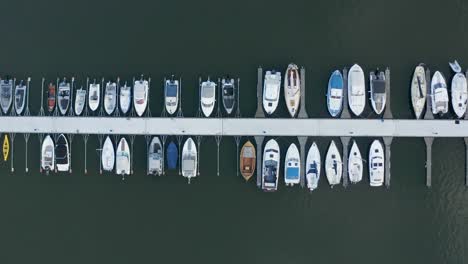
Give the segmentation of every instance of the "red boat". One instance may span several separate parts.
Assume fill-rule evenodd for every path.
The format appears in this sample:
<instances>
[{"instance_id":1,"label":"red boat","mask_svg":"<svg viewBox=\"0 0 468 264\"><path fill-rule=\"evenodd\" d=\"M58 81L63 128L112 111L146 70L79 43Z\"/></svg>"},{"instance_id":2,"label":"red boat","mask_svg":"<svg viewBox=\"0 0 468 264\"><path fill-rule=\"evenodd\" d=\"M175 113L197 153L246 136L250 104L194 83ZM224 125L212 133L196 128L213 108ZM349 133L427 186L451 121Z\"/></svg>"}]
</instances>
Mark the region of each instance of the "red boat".
<instances>
[{"instance_id":1,"label":"red boat","mask_svg":"<svg viewBox=\"0 0 468 264\"><path fill-rule=\"evenodd\" d=\"M48 111L51 112L54 110L56 103L56 86L52 83L50 83L48 87L48 100L47 98L48 106Z\"/></svg>"}]
</instances>

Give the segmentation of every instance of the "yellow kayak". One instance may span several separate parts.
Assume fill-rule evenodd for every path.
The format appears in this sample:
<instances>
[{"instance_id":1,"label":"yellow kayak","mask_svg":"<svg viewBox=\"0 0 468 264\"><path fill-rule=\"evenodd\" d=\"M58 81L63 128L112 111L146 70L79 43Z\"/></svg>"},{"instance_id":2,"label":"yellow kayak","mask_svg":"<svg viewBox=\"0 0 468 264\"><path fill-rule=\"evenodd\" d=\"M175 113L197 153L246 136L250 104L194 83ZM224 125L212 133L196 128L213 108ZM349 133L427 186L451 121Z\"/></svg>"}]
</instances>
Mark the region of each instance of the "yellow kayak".
<instances>
[{"instance_id":1,"label":"yellow kayak","mask_svg":"<svg viewBox=\"0 0 468 264\"><path fill-rule=\"evenodd\" d=\"M10 145L9 147L9 142L7 134L4 135L3 148L3 155L4 161L7 161L8 160Z\"/></svg>"}]
</instances>

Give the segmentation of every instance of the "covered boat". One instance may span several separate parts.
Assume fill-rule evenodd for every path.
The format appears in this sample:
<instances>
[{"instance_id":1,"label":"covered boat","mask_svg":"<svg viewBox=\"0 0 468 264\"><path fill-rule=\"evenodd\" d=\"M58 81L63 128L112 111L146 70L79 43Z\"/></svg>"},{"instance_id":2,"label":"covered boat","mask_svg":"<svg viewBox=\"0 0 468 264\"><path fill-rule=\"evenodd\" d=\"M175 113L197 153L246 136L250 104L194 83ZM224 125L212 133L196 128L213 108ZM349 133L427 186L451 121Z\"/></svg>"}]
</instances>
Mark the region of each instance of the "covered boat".
<instances>
[{"instance_id":1,"label":"covered boat","mask_svg":"<svg viewBox=\"0 0 468 264\"><path fill-rule=\"evenodd\" d=\"M269 115L273 114L277 108L280 95L281 80L281 76L280 72L272 71L266 71L263 88L263 105L265 112Z\"/></svg>"},{"instance_id":2,"label":"covered boat","mask_svg":"<svg viewBox=\"0 0 468 264\"><path fill-rule=\"evenodd\" d=\"M348 75L348 100L349 106L351 110L356 116L360 116L363 112L365 107L366 96L365 91L365 82L364 73L362 69L359 65L355 64L349 69Z\"/></svg>"},{"instance_id":3,"label":"covered boat","mask_svg":"<svg viewBox=\"0 0 468 264\"><path fill-rule=\"evenodd\" d=\"M13 80L8 78L0 81L0 105L2 109L3 114L7 114L11 106L13 98Z\"/></svg>"},{"instance_id":4,"label":"covered boat","mask_svg":"<svg viewBox=\"0 0 468 264\"><path fill-rule=\"evenodd\" d=\"M291 117L295 117L299 109L301 88L301 83L298 66L292 63L288 65L285 75L284 84L284 92L286 105Z\"/></svg>"},{"instance_id":5,"label":"covered boat","mask_svg":"<svg viewBox=\"0 0 468 264\"><path fill-rule=\"evenodd\" d=\"M232 114L236 101L236 97L237 87L236 87L234 79L232 78L227 77L222 79L222 97L223 105L225 110L228 115Z\"/></svg>"},{"instance_id":6,"label":"covered boat","mask_svg":"<svg viewBox=\"0 0 468 264\"><path fill-rule=\"evenodd\" d=\"M353 139L353 143L349 154L348 163L348 175L351 183L356 183L361 181L362 180L363 170L363 163L361 154L357 144Z\"/></svg>"},{"instance_id":7,"label":"covered boat","mask_svg":"<svg viewBox=\"0 0 468 264\"><path fill-rule=\"evenodd\" d=\"M48 110L50 113L54 111L56 104L56 88L55 84L51 83L48 86L48 93L47 100Z\"/></svg>"},{"instance_id":8,"label":"covered boat","mask_svg":"<svg viewBox=\"0 0 468 264\"><path fill-rule=\"evenodd\" d=\"M205 117L209 117L212 113L215 105L216 97L216 83L211 81L209 77L208 80L201 83L200 94L201 92L200 98L200 102L202 111Z\"/></svg>"},{"instance_id":9,"label":"covered boat","mask_svg":"<svg viewBox=\"0 0 468 264\"><path fill-rule=\"evenodd\" d=\"M108 81L105 88L104 103L104 108L107 115L111 115L115 110L117 102L117 84L114 82L112 82Z\"/></svg>"},{"instance_id":10,"label":"covered boat","mask_svg":"<svg viewBox=\"0 0 468 264\"><path fill-rule=\"evenodd\" d=\"M70 103L70 83L65 80L63 80L63 81L59 83L58 90L58 95L57 97L59 110L61 115L65 115L67 113Z\"/></svg>"},{"instance_id":11,"label":"covered boat","mask_svg":"<svg viewBox=\"0 0 468 264\"><path fill-rule=\"evenodd\" d=\"M89 85L88 104L90 110L94 112L95 111L97 110L100 104L100 84L95 82Z\"/></svg>"},{"instance_id":12,"label":"covered boat","mask_svg":"<svg viewBox=\"0 0 468 264\"><path fill-rule=\"evenodd\" d=\"M110 137L108 135L105 140L102 148L101 157L101 161L102 169L105 171L111 171L114 169L115 161L115 152L114 145Z\"/></svg>"},{"instance_id":13,"label":"covered boat","mask_svg":"<svg viewBox=\"0 0 468 264\"><path fill-rule=\"evenodd\" d=\"M433 76L431 82L431 91L432 113L435 114L444 114L448 112L448 94L447 87L445 79L441 73L442 72L436 71Z\"/></svg>"},{"instance_id":14,"label":"covered boat","mask_svg":"<svg viewBox=\"0 0 468 264\"><path fill-rule=\"evenodd\" d=\"M157 137L153 137L148 148L148 174L157 175L159 175L158 176L162 174L162 168L164 160L163 159L163 150L161 142L159 138Z\"/></svg>"},{"instance_id":15,"label":"covered boat","mask_svg":"<svg viewBox=\"0 0 468 264\"><path fill-rule=\"evenodd\" d=\"M16 112L17 115L21 115L23 112L26 104L27 88L27 87L22 80L15 88L15 102L14 104Z\"/></svg>"},{"instance_id":16,"label":"covered boat","mask_svg":"<svg viewBox=\"0 0 468 264\"><path fill-rule=\"evenodd\" d=\"M249 141L247 141L243 146L240 153L240 170L241 174L246 181L248 181L253 175L255 171L256 163L256 157L255 148L253 144Z\"/></svg>"},{"instance_id":17,"label":"covered boat","mask_svg":"<svg viewBox=\"0 0 468 264\"><path fill-rule=\"evenodd\" d=\"M197 176L197 149L195 144L192 138L188 138L185 142L183 147L182 154L182 176L188 179L188 183L190 183L191 179Z\"/></svg>"},{"instance_id":18,"label":"covered boat","mask_svg":"<svg viewBox=\"0 0 468 264\"><path fill-rule=\"evenodd\" d=\"M47 135L44 139L42 143L41 152L41 169L47 172L54 170L55 166L55 148L54 143L50 135Z\"/></svg>"},{"instance_id":19,"label":"covered boat","mask_svg":"<svg viewBox=\"0 0 468 264\"><path fill-rule=\"evenodd\" d=\"M68 140L64 134L60 134L57 139L55 147L56 165L57 171L63 172L65 171L69 171L70 167L70 157Z\"/></svg>"},{"instance_id":20,"label":"covered boat","mask_svg":"<svg viewBox=\"0 0 468 264\"><path fill-rule=\"evenodd\" d=\"M427 86L425 68L420 64L415 68L412 79L411 86L411 100L415 116L417 119L421 119L426 102Z\"/></svg>"},{"instance_id":21,"label":"covered boat","mask_svg":"<svg viewBox=\"0 0 468 264\"><path fill-rule=\"evenodd\" d=\"M462 118L465 114L467 106L468 93L467 90L467 81L465 75L462 73L456 73L453 77L451 85L451 96L452 106L456 115L458 118Z\"/></svg>"},{"instance_id":22,"label":"covered boat","mask_svg":"<svg viewBox=\"0 0 468 264\"><path fill-rule=\"evenodd\" d=\"M119 142L116 152L116 174L118 175L122 175L123 179L125 176L130 174L130 165L131 160L129 146L125 138L123 136Z\"/></svg>"},{"instance_id":23,"label":"covered boat","mask_svg":"<svg viewBox=\"0 0 468 264\"><path fill-rule=\"evenodd\" d=\"M149 82L146 80L140 79L142 80L137 80L134 82L133 93L134 97L133 98L134 107L137 114L137 115L141 117L145 113L148 103L148 98Z\"/></svg>"},{"instance_id":24,"label":"covered boat","mask_svg":"<svg viewBox=\"0 0 468 264\"><path fill-rule=\"evenodd\" d=\"M280 149L278 144L275 139L270 139L266 144L264 148L263 156L262 171L262 189L265 191L276 191L278 187L278 182L280 166Z\"/></svg>"},{"instance_id":25,"label":"covered boat","mask_svg":"<svg viewBox=\"0 0 468 264\"><path fill-rule=\"evenodd\" d=\"M166 153L166 157L168 168L169 169L175 169L177 168L178 158L178 149L176 144L172 141L168 144L168 145Z\"/></svg>"},{"instance_id":26,"label":"covered boat","mask_svg":"<svg viewBox=\"0 0 468 264\"><path fill-rule=\"evenodd\" d=\"M9 150L10 148L8 136L7 134L4 134L3 146L2 147L3 157L4 161L7 161L9 156Z\"/></svg>"},{"instance_id":27,"label":"covered boat","mask_svg":"<svg viewBox=\"0 0 468 264\"><path fill-rule=\"evenodd\" d=\"M76 91L74 106L74 110L76 115L79 116L81 115L85 107L86 101L86 97L87 91L84 89L81 88Z\"/></svg>"},{"instance_id":28,"label":"covered boat","mask_svg":"<svg viewBox=\"0 0 468 264\"><path fill-rule=\"evenodd\" d=\"M286 154L285 159L285 165L284 174L285 184L288 186L292 186L300 183L300 177L301 173L300 166L301 168L300 160L300 156L298 148L297 148L296 144L292 143L289 147Z\"/></svg>"},{"instance_id":29,"label":"covered boat","mask_svg":"<svg viewBox=\"0 0 468 264\"><path fill-rule=\"evenodd\" d=\"M327 153L325 160L325 169L326 175L330 185L333 187L335 185L339 184L341 180L342 176L342 160L339 152L334 141L332 140Z\"/></svg>"},{"instance_id":30,"label":"covered boat","mask_svg":"<svg viewBox=\"0 0 468 264\"><path fill-rule=\"evenodd\" d=\"M124 85L120 87L119 96L119 106L121 111L123 115L127 114L131 106L131 88L129 85L128 87L126 83Z\"/></svg>"},{"instance_id":31,"label":"covered boat","mask_svg":"<svg viewBox=\"0 0 468 264\"><path fill-rule=\"evenodd\" d=\"M339 70L335 70L331 75L328 82L327 99L327 107L329 112L332 117L339 117L343 107L343 93L344 83L342 74Z\"/></svg>"},{"instance_id":32,"label":"covered boat","mask_svg":"<svg viewBox=\"0 0 468 264\"><path fill-rule=\"evenodd\" d=\"M379 115L382 114L386 104L386 79L385 72L383 71L376 70L375 72L371 72L370 75L370 81L371 105L375 113Z\"/></svg>"},{"instance_id":33,"label":"covered boat","mask_svg":"<svg viewBox=\"0 0 468 264\"><path fill-rule=\"evenodd\" d=\"M379 140L374 140L372 144L371 145L369 152L369 170L370 182L370 186L376 187L378 186L382 186L384 181L384 170L385 166L384 155L384 150L382 144Z\"/></svg>"},{"instance_id":34,"label":"covered boat","mask_svg":"<svg viewBox=\"0 0 468 264\"><path fill-rule=\"evenodd\" d=\"M306 174L307 188L311 191L315 190L318 186L321 170L321 159L319 150L317 145L314 141L313 143L309 149L307 156L306 165Z\"/></svg>"},{"instance_id":35,"label":"covered boat","mask_svg":"<svg viewBox=\"0 0 468 264\"><path fill-rule=\"evenodd\" d=\"M168 115L173 115L177 110L178 108L179 92L180 87L179 80L174 79L174 76L172 76L171 79L165 81L164 93L165 97L165 105L166 111L170 114Z\"/></svg>"}]
</instances>

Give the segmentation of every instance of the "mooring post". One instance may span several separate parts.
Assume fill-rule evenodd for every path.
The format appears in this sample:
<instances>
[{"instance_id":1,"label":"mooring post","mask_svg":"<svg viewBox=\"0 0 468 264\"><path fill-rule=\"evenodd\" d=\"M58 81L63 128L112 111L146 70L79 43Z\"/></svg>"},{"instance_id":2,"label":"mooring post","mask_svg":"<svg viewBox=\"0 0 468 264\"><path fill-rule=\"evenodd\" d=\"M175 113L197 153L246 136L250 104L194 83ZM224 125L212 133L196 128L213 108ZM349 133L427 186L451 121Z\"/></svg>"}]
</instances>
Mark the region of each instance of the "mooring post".
<instances>
[{"instance_id":1,"label":"mooring post","mask_svg":"<svg viewBox=\"0 0 468 264\"><path fill-rule=\"evenodd\" d=\"M10 133L11 149L11 173L15 172L14 171L14 143L15 135L14 133Z\"/></svg>"},{"instance_id":2,"label":"mooring post","mask_svg":"<svg viewBox=\"0 0 468 264\"><path fill-rule=\"evenodd\" d=\"M182 106L182 79L180 76L179 81L179 91L178 106L177 117L183 117Z\"/></svg>"},{"instance_id":3,"label":"mooring post","mask_svg":"<svg viewBox=\"0 0 468 264\"><path fill-rule=\"evenodd\" d=\"M424 119L434 119L434 117L432 111L432 101L431 82L431 76L430 71L427 67L425 72L426 74L426 85L427 89L426 100L426 108L424 116Z\"/></svg>"},{"instance_id":4,"label":"mooring post","mask_svg":"<svg viewBox=\"0 0 468 264\"><path fill-rule=\"evenodd\" d=\"M385 177L384 179L385 185L388 189L390 187L391 173L391 146L393 138L394 137L383 137L383 139L385 146Z\"/></svg>"},{"instance_id":5,"label":"mooring post","mask_svg":"<svg viewBox=\"0 0 468 264\"><path fill-rule=\"evenodd\" d=\"M257 70L257 108L255 116L257 118L264 118L265 116L263 110L262 87L263 89L263 71L261 67L260 66Z\"/></svg>"},{"instance_id":6,"label":"mooring post","mask_svg":"<svg viewBox=\"0 0 468 264\"><path fill-rule=\"evenodd\" d=\"M468 187L468 138L464 138L465 146L465 150L466 154L465 156L466 160L465 169L466 167L465 174L465 186Z\"/></svg>"},{"instance_id":7,"label":"mooring post","mask_svg":"<svg viewBox=\"0 0 468 264\"><path fill-rule=\"evenodd\" d=\"M306 97L305 78L305 68L301 67L300 72L301 88L300 86L301 91L300 98L299 110L298 117L301 118L308 118L308 115L306 109Z\"/></svg>"},{"instance_id":8,"label":"mooring post","mask_svg":"<svg viewBox=\"0 0 468 264\"><path fill-rule=\"evenodd\" d=\"M304 187L305 185L305 179L306 171L307 167L305 161L306 152L305 149L306 149L307 137L301 136L297 138L298 139L300 147L300 162L301 168L300 179L300 183L301 187Z\"/></svg>"},{"instance_id":9,"label":"mooring post","mask_svg":"<svg viewBox=\"0 0 468 264\"><path fill-rule=\"evenodd\" d=\"M342 112L340 117L343 118L351 118L350 111L349 113L348 94L348 88L347 90L348 82L348 72L347 68L344 68L343 71L343 103Z\"/></svg>"},{"instance_id":10,"label":"mooring post","mask_svg":"<svg viewBox=\"0 0 468 264\"><path fill-rule=\"evenodd\" d=\"M348 159L349 147L350 137L341 137L343 156L343 165L342 163L343 171L343 187L347 187L348 185Z\"/></svg>"},{"instance_id":11,"label":"mooring post","mask_svg":"<svg viewBox=\"0 0 468 264\"><path fill-rule=\"evenodd\" d=\"M27 174L28 170L28 143L30 135L29 133L25 133L24 135L25 143L25 171Z\"/></svg>"},{"instance_id":12,"label":"mooring post","mask_svg":"<svg viewBox=\"0 0 468 264\"><path fill-rule=\"evenodd\" d=\"M41 87L41 103L39 113L39 114L37 115L42 116L45 114L44 111L43 102L44 86L45 78L42 78Z\"/></svg>"},{"instance_id":13,"label":"mooring post","mask_svg":"<svg viewBox=\"0 0 468 264\"><path fill-rule=\"evenodd\" d=\"M89 136L88 134L83 134L82 137L83 135L84 147L84 173L87 174L87 144Z\"/></svg>"},{"instance_id":14,"label":"mooring post","mask_svg":"<svg viewBox=\"0 0 468 264\"><path fill-rule=\"evenodd\" d=\"M432 146L434 139L435 138L429 137L425 137L424 139L426 146L426 185L427 187L431 187L432 183Z\"/></svg>"},{"instance_id":15,"label":"mooring post","mask_svg":"<svg viewBox=\"0 0 468 264\"><path fill-rule=\"evenodd\" d=\"M241 138L241 136L234 136L234 138L236 145L236 159L237 161L236 166L237 164L236 169L236 176L239 176L239 171L240 167L239 163L240 155L239 150L239 146Z\"/></svg>"},{"instance_id":16,"label":"mooring post","mask_svg":"<svg viewBox=\"0 0 468 264\"><path fill-rule=\"evenodd\" d=\"M262 186L262 146L264 139L264 137L262 136L255 136L257 154L256 158L257 164L256 168L257 172L257 187L261 188Z\"/></svg>"},{"instance_id":17,"label":"mooring post","mask_svg":"<svg viewBox=\"0 0 468 264\"><path fill-rule=\"evenodd\" d=\"M392 119L393 117L391 109L391 95L390 90L391 92L390 85L390 69L387 67L385 71L385 75L386 77L385 82L386 100L386 104L385 108L384 117L386 119ZM385 137L384 140L385 142Z\"/></svg>"}]
</instances>

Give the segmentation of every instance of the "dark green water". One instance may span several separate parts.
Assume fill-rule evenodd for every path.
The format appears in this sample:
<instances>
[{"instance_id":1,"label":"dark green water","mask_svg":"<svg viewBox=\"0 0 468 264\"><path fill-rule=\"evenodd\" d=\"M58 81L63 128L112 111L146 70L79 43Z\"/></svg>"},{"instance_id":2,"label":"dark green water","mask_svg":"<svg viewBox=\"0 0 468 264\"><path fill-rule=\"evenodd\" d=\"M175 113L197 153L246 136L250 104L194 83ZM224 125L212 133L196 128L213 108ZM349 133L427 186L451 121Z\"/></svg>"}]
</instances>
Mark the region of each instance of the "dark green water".
<instances>
[{"instance_id":1,"label":"dark green water","mask_svg":"<svg viewBox=\"0 0 468 264\"><path fill-rule=\"evenodd\" d=\"M392 180L390 189L368 187L368 180L346 189L339 187L330 190L323 176L318 190L311 194L302 189L280 186L279 192L266 194L259 191L253 181L246 183L236 175L236 158L234 139L224 138L221 147L221 176L216 176L216 145L213 138L203 138L201 152L201 176L190 185L173 171L167 176L153 179L145 175L145 142L143 137L135 140L135 174L123 182L116 176L98 174L97 137L91 137L88 144L88 175L84 175L84 147L80 135L73 139L73 175L39 175L39 144L36 136L31 136L29 143L29 174L24 174L24 138L17 134L15 141L15 174L9 173L9 163L1 163L0 192L0 263L279 263L467 263L468 192L464 186L465 156L463 141L459 139L437 139L433 146L433 188L425 188L425 147L422 139L394 139L392 147ZM358 62L366 72L376 67L390 66L392 73L392 108L395 118L412 118L409 100L409 82L415 65L423 61L433 70L438 69L451 78L447 61L457 58L463 67L468 65L467 44L468 3L464 1L333 1L145 1L47 1L14 1L3 3L0 18L0 73L13 75L17 78L33 77L30 107L35 114L39 108L40 78L54 79L58 76L74 76L82 82L86 76L129 79L142 73L152 77L150 109L156 116L162 109L162 79L173 72L183 77L184 115L195 115L198 98L197 81L199 75L217 77L227 73L241 78L241 107L243 116L253 116L256 106L256 67L284 69L291 60L307 69L307 110L311 117L327 117L325 93L329 75L333 70ZM361 151L366 154L371 138L359 139ZM323 154L330 138L318 139ZM278 138L283 150L293 138ZM285 106L281 103L278 116L286 116Z\"/></svg>"}]
</instances>

